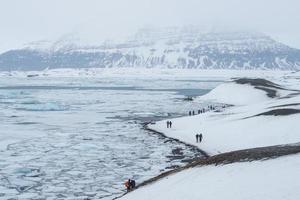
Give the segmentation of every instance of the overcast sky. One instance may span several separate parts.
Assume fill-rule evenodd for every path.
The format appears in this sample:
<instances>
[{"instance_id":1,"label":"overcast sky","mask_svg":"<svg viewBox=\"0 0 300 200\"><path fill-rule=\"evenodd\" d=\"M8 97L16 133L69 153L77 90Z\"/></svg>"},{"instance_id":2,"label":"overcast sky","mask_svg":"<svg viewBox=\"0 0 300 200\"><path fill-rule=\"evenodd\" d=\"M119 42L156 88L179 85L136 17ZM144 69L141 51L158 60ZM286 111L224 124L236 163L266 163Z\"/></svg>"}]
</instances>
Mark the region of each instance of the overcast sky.
<instances>
[{"instance_id":1,"label":"overcast sky","mask_svg":"<svg viewBox=\"0 0 300 200\"><path fill-rule=\"evenodd\" d=\"M263 32L270 35L274 38L291 46L300 48L300 0L0 0L0 24L1 28L0 37L0 52L5 49L16 48L27 42L45 39L54 39L66 34L74 32L84 32L92 38L103 38L101 39L121 37L142 27L153 26L174 26L193 25L232 30L253 30Z\"/></svg>"}]
</instances>

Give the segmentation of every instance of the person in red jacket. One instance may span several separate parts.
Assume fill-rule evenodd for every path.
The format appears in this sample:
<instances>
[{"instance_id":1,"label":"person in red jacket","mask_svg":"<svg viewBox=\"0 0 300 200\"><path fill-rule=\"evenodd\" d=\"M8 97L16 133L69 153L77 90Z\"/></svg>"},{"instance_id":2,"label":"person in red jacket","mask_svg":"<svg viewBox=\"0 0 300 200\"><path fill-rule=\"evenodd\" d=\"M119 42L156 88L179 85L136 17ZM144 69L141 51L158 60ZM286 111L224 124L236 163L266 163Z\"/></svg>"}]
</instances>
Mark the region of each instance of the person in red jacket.
<instances>
[{"instance_id":1,"label":"person in red jacket","mask_svg":"<svg viewBox=\"0 0 300 200\"><path fill-rule=\"evenodd\" d=\"M130 190L130 179L129 179L125 181L124 185L126 188L128 193Z\"/></svg>"},{"instance_id":2,"label":"person in red jacket","mask_svg":"<svg viewBox=\"0 0 300 200\"><path fill-rule=\"evenodd\" d=\"M128 192L135 188L135 181L130 179L129 179L127 180L126 180L124 184L127 190L127 192Z\"/></svg>"}]
</instances>

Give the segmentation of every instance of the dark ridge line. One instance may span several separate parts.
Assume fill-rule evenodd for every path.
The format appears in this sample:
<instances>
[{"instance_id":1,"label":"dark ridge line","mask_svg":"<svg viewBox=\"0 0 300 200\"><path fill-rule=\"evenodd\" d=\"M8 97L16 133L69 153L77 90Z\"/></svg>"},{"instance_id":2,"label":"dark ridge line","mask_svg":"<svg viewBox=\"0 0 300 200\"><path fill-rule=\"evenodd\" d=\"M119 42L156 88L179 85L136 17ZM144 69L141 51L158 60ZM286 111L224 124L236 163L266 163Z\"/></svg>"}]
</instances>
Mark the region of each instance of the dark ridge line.
<instances>
[{"instance_id":1,"label":"dark ridge line","mask_svg":"<svg viewBox=\"0 0 300 200\"><path fill-rule=\"evenodd\" d=\"M300 105L300 103L293 103L289 104L286 104L274 106L268 107L269 108L278 108L283 107L296 106Z\"/></svg>"},{"instance_id":2,"label":"dark ridge line","mask_svg":"<svg viewBox=\"0 0 300 200\"><path fill-rule=\"evenodd\" d=\"M285 90L285 89L279 86L279 85L265 79L261 79L241 78L237 78L233 80L233 81L238 84L247 84L252 86L256 89L262 90L267 93L267 96L271 98L275 98L277 96L277 92L275 89L279 89ZM276 88L274 89L270 89L272 88Z\"/></svg>"},{"instance_id":3,"label":"dark ridge line","mask_svg":"<svg viewBox=\"0 0 300 200\"><path fill-rule=\"evenodd\" d=\"M284 116L300 113L300 110L298 109L287 108L283 108L281 109L277 109L269 111L262 113L261 113L255 116L261 116L265 115L266 116L270 115L279 116Z\"/></svg>"},{"instance_id":4,"label":"dark ridge line","mask_svg":"<svg viewBox=\"0 0 300 200\"><path fill-rule=\"evenodd\" d=\"M271 98L273 98L277 97L277 91L276 90L265 87L260 86L256 86L253 88L257 89L262 90L267 93L267 96Z\"/></svg>"},{"instance_id":5,"label":"dark ridge line","mask_svg":"<svg viewBox=\"0 0 300 200\"><path fill-rule=\"evenodd\" d=\"M289 91L295 92L299 92L299 90L289 89L284 88L279 85L265 79L259 78L233 78L233 82L237 83L238 84L247 84L252 86L256 89L262 90L266 92L268 97L273 98L277 97L277 93L276 89L284 90Z\"/></svg>"},{"instance_id":6,"label":"dark ridge line","mask_svg":"<svg viewBox=\"0 0 300 200\"><path fill-rule=\"evenodd\" d=\"M222 165L229 164L237 162L248 162L265 159L264 160L292 154L300 153L300 143L295 143L293 144L283 145L279 145L264 147L260 147L249 149L240 150L223 153L209 157L205 159L199 159L184 166L164 173L158 176L148 180L140 184L139 184L137 188L147 185L172 174L191 168L195 167L199 167L209 165Z\"/></svg>"},{"instance_id":7,"label":"dark ridge line","mask_svg":"<svg viewBox=\"0 0 300 200\"><path fill-rule=\"evenodd\" d=\"M199 167L210 165L216 165L214 166L230 164L237 162L250 162L260 160L265 160L277 158L283 156L300 153L300 143L291 143L293 144L279 145L253 148L249 149L240 150L223 153L209 157L205 159L199 159L194 161L190 163L185 166L169 171L163 173L157 176L145 181L138 185L135 189L151 184L163 178L190 168ZM118 199L124 196L130 192L126 192L120 196L113 199Z\"/></svg>"},{"instance_id":8,"label":"dark ridge line","mask_svg":"<svg viewBox=\"0 0 300 200\"><path fill-rule=\"evenodd\" d=\"M284 88L279 85L265 79L259 78L236 78L232 80L234 81L234 82L238 84L249 84L253 86L264 87L269 87L277 89L286 90L288 90Z\"/></svg>"},{"instance_id":9,"label":"dark ridge line","mask_svg":"<svg viewBox=\"0 0 300 200\"><path fill-rule=\"evenodd\" d=\"M283 97L278 98L281 99L287 99L295 97L299 95L300 95L300 93L298 90L297 93L291 93Z\"/></svg>"},{"instance_id":10,"label":"dark ridge line","mask_svg":"<svg viewBox=\"0 0 300 200\"><path fill-rule=\"evenodd\" d=\"M268 111L261 113L251 116L243 118L243 119L247 119L260 116L286 116L300 113L300 109L286 108L278 108L280 109L276 109Z\"/></svg>"}]
</instances>

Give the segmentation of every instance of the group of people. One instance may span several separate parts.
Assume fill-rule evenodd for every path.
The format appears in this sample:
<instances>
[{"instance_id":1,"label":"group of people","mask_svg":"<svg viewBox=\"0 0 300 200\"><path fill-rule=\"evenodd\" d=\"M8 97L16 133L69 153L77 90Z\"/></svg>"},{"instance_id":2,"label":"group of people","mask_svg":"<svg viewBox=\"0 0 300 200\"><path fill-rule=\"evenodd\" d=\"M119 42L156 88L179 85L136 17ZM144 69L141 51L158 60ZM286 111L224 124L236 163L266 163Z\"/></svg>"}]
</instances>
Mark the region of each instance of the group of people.
<instances>
[{"instance_id":1,"label":"group of people","mask_svg":"<svg viewBox=\"0 0 300 200\"><path fill-rule=\"evenodd\" d=\"M210 105L206 108L209 110L216 110L216 106ZM203 109L199 109L198 112L198 114L201 114L206 112L206 110L204 107ZM196 114L194 110L190 111L189 112L189 116L194 115ZM225 108L225 105L223 105L222 108Z\"/></svg>"},{"instance_id":2,"label":"group of people","mask_svg":"<svg viewBox=\"0 0 300 200\"><path fill-rule=\"evenodd\" d=\"M135 181L136 180L131 179L127 179L129 180L126 180L124 184L127 190L127 192L128 192L134 189L136 184Z\"/></svg>"},{"instance_id":3,"label":"group of people","mask_svg":"<svg viewBox=\"0 0 300 200\"><path fill-rule=\"evenodd\" d=\"M200 134L196 134L196 141L197 143L201 143L203 138L203 136L201 132Z\"/></svg>"},{"instance_id":4,"label":"group of people","mask_svg":"<svg viewBox=\"0 0 300 200\"><path fill-rule=\"evenodd\" d=\"M198 114L200 114L205 113L205 109L203 108L204 109L200 109L198 110ZM193 110L194 111L189 111L189 116L194 115L195 115L195 111Z\"/></svg>"},{"instance_id":5,"label":"group of people","mask_svg":"<svg viewBox=\"0 0 300 200\"><path fill-rule=\"evenodd\" d=\"M167 128L172 128L172 122L170 121L165 122L167 123Z\"/></svg>"}]
</instances>

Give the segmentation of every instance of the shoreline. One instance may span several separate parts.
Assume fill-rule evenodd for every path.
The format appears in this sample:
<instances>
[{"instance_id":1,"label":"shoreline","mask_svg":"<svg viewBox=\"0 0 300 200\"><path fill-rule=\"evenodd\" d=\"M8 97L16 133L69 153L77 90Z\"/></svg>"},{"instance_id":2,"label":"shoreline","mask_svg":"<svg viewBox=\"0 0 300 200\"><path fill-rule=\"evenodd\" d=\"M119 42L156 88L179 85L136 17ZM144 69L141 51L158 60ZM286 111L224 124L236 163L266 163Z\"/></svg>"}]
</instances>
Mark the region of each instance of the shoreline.
<instances>
[{"instance_id":1,"label":"shoreline","mask_svg":"<svg viewBox=\"0 0 300 200\"><path fill-rule=\"evenodd\" d=\"M196 150L199 151L203 156L205 160L207 158L211 156L206 152L198 147L198 146L187 143L178 139L166 136L163 132L160 132L150 128L148 126L149 123L147 123L143 125L143 129L159 135L165 138L168 138L169 139L185 145L194 149L198 149Z\"/></svg>"},{"instance_id":2,"label":"shoreline","mask_svg":"<svg viewBox=\"0 0 300 200\"><path fill-rule=\"evenodd\" d=\"M218 166L219 165L224 165L233 163L238 162L248 162L262 160L272 159L277 158L283 156L295 154L300 153L300 143L293 143L289 144L270 146L253 148L240 150L229 152L219 154L203 159L198 159L186 165L170 171L161 174L157 176L145 181L137 186L136 189L147 185L155 182L163 178L176 173L183 171L183 170L199 166L212 165Z\"/></svg>"},{"instance_id":3,"label":"shoreline","mask_svg":"<svg viewBox=\"0 0 300 200\"><path fill-rule=\"evenodd\" d=\"M198 151L202 154L202 157L196 157L187 162L184 166L178 167L174 169L168 170L170 171L163 172L154 177L144 181L136 186L134 190L138 189L139 188L155 182L161 179L170 175L181 171L185 169L190 168L193 163L201 161L205 161L207 159L211 157L211 156L206 153L205 151L194 145L190 144L189 144L178 139L166 136L164 133L157 131L148 127L148 123L149 124L152 122L142 123L142 129L152 132L153 134L157 134L165 138L175 141ZM127 194L131 192L130 190L130 192L126 192L119 196L112 199L113 200L119 199Z\"/></svg>"},{"instance_id":4,"label":"shoreline","mask_svg":"<svg viewBox=\"0 0 300 200\"><path fill-rule=\"evenodd\" d=\"M138 184L134 190L125 193L120 196L113 198L113 200L119 199L131 192L145 186L149 185L169 176L191 168L204 166L213 165L217 166L230 164L238 162L244 162L261 161L278 158L279 157L291 155L300 153L300 142L295 143L270 146L263 147L259 147L247 149L233 151L224 153L222 153L205 158L197 158L184 166L162 173L139 184ZM157 135L162 133L155 131Z\"/></svg>"},{"instance_id":5,"label":"shoreline","mask_svg":"<svg viewBox=\"0 0 300 200\"><path fill-rule=\"evenodd\" d=\"M244 148L238 149L230 148L222 153L217 153L211 156L199 147L189 143L189 140L185 140L186 138L173 138L168 132L164 133L165 129L163 128L163 124L160 124L158 130L153 128L149 128L150 123L145 123L143 127L144 129L160 135L163 137L179 142L191 147L196 148L205 156L201 158L196 158L192 160L185 165L169 171L164 172L137 185L137 187L133 190L139 189L144 186L146 186L161 180L171 175L174 175L184 170L196 167L200 167L210 165L220 166L235 163L258 161L262 161L269 160L284 156L299 154L300 152L300 145L299 138L295 140L288 140L277 142L271 143L259 144L255 146L244 146ZM120 199L127 194L131 192L130 191L114 199ZM273 103L284 106L286 102L279 104L277 102L273 102ZM185 130L180 130L180 133ZM255 87L255 89L261 89L256 87ZM268 97L273 98L268 95Z\"/></svg>"}]
</instances>

